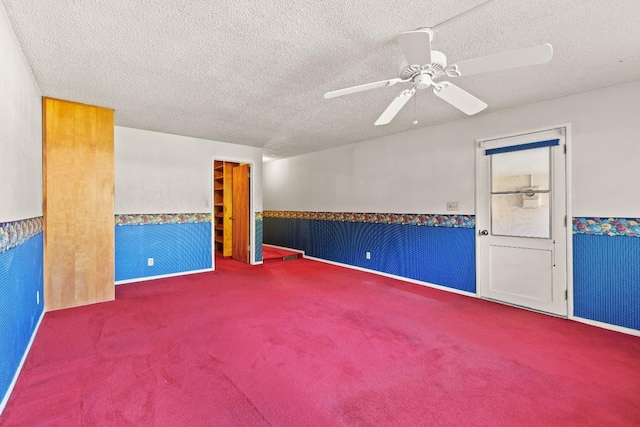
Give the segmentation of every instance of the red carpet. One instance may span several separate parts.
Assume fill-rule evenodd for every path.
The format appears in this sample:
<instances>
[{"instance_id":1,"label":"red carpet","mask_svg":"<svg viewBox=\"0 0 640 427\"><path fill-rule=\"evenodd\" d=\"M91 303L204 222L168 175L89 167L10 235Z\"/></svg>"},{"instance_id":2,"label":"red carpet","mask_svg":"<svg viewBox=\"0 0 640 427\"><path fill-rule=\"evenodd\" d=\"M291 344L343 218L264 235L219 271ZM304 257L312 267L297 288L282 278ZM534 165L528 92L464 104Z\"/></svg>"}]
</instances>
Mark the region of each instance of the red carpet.
<instances>
[{"instance_id":1,"label":"red carpet","mask_svg":"<svg viewBox=\"0 0 640 427\"><path fill-rule=\"evenodd\" d=\"M294 260L302 257L300 252L297 252L266 245L263 245L262 251L263 255L263 262L268 262L288 260Z\"/></svg>"},{"instance_id":2,"label":"red carpet","mask_svg":"<svg viewBox=\"0 0 640 427\"><path fill-rule=\"evenodd\" d=\"M514 426L612 426L640 424L640 339L582 324L307 260L250 266L231 260L218 260L216 272L117 286L117 301L47 313L12 396L0 420L2 426Z\"/></svg>"}]
</instances>

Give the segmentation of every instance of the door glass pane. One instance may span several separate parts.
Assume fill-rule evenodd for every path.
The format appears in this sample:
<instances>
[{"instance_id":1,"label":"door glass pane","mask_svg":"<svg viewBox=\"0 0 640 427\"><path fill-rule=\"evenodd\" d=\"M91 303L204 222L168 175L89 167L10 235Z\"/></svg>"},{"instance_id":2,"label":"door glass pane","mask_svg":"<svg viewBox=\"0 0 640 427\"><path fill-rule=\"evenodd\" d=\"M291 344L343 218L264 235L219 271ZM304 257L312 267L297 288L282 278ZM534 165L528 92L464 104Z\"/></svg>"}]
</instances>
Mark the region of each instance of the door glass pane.
<instances>
[{"instance_id":1,"label":"door glass pane","mask_svg":"<svg viewBox=\"0 0 640 427\"><path fill-rule=\"evenodd\" d=\"M550 152L550 147L510 152L492 155L491 158L491 172L492 192L503 192L518 191L528 187L537 187L538 190L549 190Z\"/></svg>"},{"instance_id":2,"label":"door glass pane","mask_svg":"<svg viewBox=\"0 0 640 427\"><path fill-rule=\"evenodd\" d=\"M549 147L496 154L491 156L491 235L522 237L550 238L551 234L550 225L550 169L551 164L550 157L551 151Z\"/></svg>"},{"instance_id":3,"label":"door glass pane","mask_svg":"<svg viewBox=\"0 0 640 427\"><path fill-rule=\"evenodd\" d=\"M550 238L550 220L549 193L538 193L536 198L527 198L527 195L521 194L495 194L491 196L492 224L492 235L527 237L546 238Z\"/></svg>"}]
</instances>

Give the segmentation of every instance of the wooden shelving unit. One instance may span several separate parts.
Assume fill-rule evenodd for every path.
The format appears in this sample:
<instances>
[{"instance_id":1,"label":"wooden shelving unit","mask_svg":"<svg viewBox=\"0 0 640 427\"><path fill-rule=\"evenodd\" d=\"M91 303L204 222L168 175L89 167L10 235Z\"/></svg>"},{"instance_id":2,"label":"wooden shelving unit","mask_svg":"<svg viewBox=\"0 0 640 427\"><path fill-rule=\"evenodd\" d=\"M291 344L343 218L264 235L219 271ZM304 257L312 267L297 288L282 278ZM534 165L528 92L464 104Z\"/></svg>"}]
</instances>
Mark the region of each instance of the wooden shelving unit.
<instances>
[{"instance_id":1,"label":"wooden shelving unit","mask_svg":"<svg viewBox=\"0 0 640 427\"><path fill-rule=\"evenodd\" d=\"M232 193L233 167L238 166L238 163L222 161L214 161L213 187L214 191L214 199L213 203L214 209L213 213L215 249L217 253L223 256L228 257L232 256L232 211Z\"/></svg>"}]
</instances>

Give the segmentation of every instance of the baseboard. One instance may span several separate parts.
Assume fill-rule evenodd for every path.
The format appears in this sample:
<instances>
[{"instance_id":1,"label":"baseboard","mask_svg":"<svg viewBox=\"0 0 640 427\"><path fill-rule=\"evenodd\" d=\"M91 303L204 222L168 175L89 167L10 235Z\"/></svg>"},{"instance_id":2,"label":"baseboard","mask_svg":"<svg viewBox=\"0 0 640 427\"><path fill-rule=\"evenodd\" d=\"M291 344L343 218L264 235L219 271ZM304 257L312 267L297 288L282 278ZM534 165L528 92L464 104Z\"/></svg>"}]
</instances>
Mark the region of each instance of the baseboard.
<instances>
[{"instance_id":1,"label":"baseboard","mask_svg":"<svg viewBox=\"0 0 640 427\"><path fill-rule=\"evenodd\" d=\"M297 251L302 253L304 258L316 261L334 265L378 275L402 281L423 286L467 296L477 298L477 294L452 288L427 282L417 280L405 277L379 271L337 262L314 257L308 256L302 251Z\"/></svg>"},{"instance_id":2,"label":"baseboard","mask_svg":"<svg viewBox=\"0 0 640 427\"><path fill-rule=\"evenodd\" d=\"M1 416L5 408L11 394L16 383L22 368L24 364L29 353L38 331L41 323L45 314L44 307L35 327L29 342L26 348L22 358L18 367L14 375L13 379L8 388L5 395L0 403L0 416Z\"/></svg>"},{"instance_id":3,"label":"baseboard","mask_svg":"<svg viewBox=\"0 0 640 427\"><path fill-rule=\"evenodd\" d=\"M296 252L300 253L305 258L320 262L334 265L356 270L374 274L410 283L433 288L440 290L451 292L467 296L477 297L476 293L473 293L431 283L417 280L405 277L383 272L377 270L369 269L352 265L309 256L302 250L295 249L269 244L263 244L263 245L284 250Z\"/></svg>"},{"instance_id":4,"label":"baseboard","mask_svg":"<svg viewBox=\"0 0 640 427\"><path fill-rule=\"evenodd\" d=\"M640 337L640 330L633 329L601 322L579 317L574 316L570 316L569 319L582 323L618 332Z\"/></svg>"},{"instance_id":5,"label":"baseboard","mask_svg":"<svg viewBox=\"0 0 640 427\"><path fill-rule=\"evenodd\" d=\"M116 281L115 280L115 285L119 285L139 282L151 280L187 275L201 273L215 271L215 268L209 268L205 269L183 272L173 273L169 274L152 276L147 276L138 278Z\"/></svg>"}]
</instances>

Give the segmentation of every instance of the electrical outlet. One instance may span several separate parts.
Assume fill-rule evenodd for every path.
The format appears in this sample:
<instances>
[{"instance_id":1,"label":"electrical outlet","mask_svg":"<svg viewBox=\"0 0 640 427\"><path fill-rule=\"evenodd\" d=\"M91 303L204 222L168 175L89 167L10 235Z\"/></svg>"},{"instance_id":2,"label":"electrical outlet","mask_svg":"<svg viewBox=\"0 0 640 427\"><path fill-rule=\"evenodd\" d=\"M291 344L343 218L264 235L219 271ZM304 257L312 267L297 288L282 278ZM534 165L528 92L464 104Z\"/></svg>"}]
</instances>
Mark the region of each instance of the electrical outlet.
<instances>
[{"instance_id":1,"label":"electrical outlet","mask_svg":"<svg viewBox=\"0 0 640 427\"><path fill-rule=\"evenodd\" d=\"M458 211L458 202L456 201L452 201L454 202L448 202L446 203L447 211Z\"/></svg>"},{"instance_id":2,"label":"electrical outlet","mask_svg":"<svg viewBox=\"0 0 640 427\"><path fill-rule=\"evenodd\" d=\"M366 258L367 260L371 259L371 255L370 252L366 252Z\"/></svg>"},{"instance_id":3,"label":"electrical outlet","mask_svg":"<svg viewBox=\"0 0 640 427\"><path fill-rule=\"evenodd\" d=\"M148 266L153 266L154 264L154 258L148 258L147 263Z\"/></svg>"},{"instance_id":4,"label":"electrical outlet","mask_svg":"<svg viewBox=\"0 0 640 427\"><path fill-rule=\"evenodd\" d=\"M209 207L209 200L205 200L204 203L204 207Z\"/></svg>"}]
</instances>

